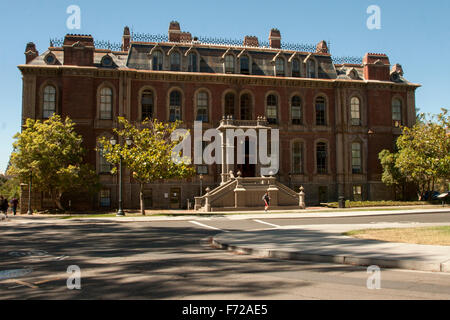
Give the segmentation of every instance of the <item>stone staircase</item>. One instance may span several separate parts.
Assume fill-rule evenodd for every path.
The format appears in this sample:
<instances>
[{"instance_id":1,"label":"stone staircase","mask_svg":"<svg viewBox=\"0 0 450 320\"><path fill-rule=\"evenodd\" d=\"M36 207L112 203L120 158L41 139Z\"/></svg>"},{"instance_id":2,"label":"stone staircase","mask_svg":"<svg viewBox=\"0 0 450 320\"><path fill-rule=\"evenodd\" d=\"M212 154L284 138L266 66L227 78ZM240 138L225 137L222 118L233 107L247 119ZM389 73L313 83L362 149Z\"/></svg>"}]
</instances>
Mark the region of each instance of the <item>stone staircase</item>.
<instances>
[{"instance_id":1,"label":"stone staircase","mask_svg":"<svg viewBox=\"0 0 450 320\"><path fill-rule=\"evenodd\" d=\"M200 197L195 197L195 202L194 209L198 211L209 212L217 211L256 210L262 210L264 206L262 198L265 192L269 192L270 198L270 209L304 209L305 205L303 188L301 186L299 194L283 184L279 182L273 177L237 177L232 178L216 188L212 190L206 189L206 194Z\"/></svg>"}]
</instances>

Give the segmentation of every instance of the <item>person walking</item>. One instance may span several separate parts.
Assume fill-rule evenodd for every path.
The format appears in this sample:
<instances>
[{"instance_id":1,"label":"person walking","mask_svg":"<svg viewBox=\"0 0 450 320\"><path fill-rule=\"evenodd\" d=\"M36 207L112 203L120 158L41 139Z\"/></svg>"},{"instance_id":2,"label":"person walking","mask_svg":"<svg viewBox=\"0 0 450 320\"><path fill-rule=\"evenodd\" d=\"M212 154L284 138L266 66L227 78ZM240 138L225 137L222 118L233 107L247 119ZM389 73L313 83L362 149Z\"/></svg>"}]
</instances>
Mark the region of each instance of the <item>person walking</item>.
<instances>
[{"instance_id":1,"label":"person walking","mask_svg":"<svg viewBox=\"0 0 450 320\"><path fill-rule=\"evenodd\" d=\"M17 198L13 198L10 202L12 209L14 217L15 216L17 211L18 204L19 202Z\"/></svg>"},{"instance_id":2,"label":"person walking","mask_svg":"<svg viewBox=\"0 0 450 320\"><path fill-rule=\"evenodd\" d=\"M268 192L266 192L263 197L264 198L262 198L265 204L265 208L264 209L267 214L267 211L269 207L270 201L270 197Z\"/></svg>"},{"instance_id":3,"label":"person walking","mask_svg":"<svg viewBox=\"0 0 450 320\"><path fill-rule=\"evenodd\" d=\"M0 202L1 212L2 212L6 215L7 215L8 205L9 207L8 202L8 200L2 196L0 196Z\"/></svg>"}]
</instances>

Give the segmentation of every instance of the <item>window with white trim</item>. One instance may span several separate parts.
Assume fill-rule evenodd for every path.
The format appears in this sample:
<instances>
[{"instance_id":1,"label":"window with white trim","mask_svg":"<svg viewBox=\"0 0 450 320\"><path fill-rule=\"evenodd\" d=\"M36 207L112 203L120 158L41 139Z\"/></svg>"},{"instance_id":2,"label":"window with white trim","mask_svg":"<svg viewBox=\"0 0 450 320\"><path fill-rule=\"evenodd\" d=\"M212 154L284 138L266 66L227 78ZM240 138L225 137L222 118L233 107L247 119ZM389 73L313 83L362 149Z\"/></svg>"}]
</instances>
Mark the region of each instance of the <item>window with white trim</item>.
<instances>
[{"instance_id":1,"label":"window with white trim","mask_svg":"<svg viewBox=\"0 0 450 320\"><path fill-rule=\"evenodd\" d=\"M100 119L105 120L111 120L112 118L112 110L113 110L112 106L112 102L113 96L112 89L108 87L103 87L100 91Z\"/></svg>"},{"instance_id":2,"label":"window with white trim","mask_svg":"<svg viewBox=\"0 0 450 320\"><path fill-rule=\"evenodd\" d=\"M50 118L55 112L56 114L56 90L54 86L49 85L44 88L43 105L43 118Z\"/></svg>"}]
</instances>

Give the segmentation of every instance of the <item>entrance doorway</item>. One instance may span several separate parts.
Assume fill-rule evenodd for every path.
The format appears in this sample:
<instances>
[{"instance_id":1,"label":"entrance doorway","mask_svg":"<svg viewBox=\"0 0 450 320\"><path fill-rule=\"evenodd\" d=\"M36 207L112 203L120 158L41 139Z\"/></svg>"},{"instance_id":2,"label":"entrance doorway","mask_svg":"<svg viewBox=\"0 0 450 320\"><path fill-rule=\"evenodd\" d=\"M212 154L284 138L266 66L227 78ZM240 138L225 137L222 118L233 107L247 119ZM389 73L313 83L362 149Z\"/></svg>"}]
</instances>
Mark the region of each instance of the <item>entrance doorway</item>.
<instances>
[{"instance_id":1,"label":"entrance doorway","mask_svg":"<svg viewBox=\"0 0 450 320\"><path fill-rule=\"evenodd\" d=\"M255 177L256 175L256 165L254 164L250 164L250 144L248 138L245 141L245 162L244 164L240 164L237 166L239 171L241 171L242 178L243 177Z\"/></svg>"},{"instance_id":2,"label":"entrance doorway","mask_svg":"<svg viewBox=\"0 0 450 320\"><path fill-rule=\"evenodd\" d=\"M181 200L181 189L179 188L171 188L170 191L170 208L173 209L178 209L180 208Z\"/></svg>"}]
</instances>

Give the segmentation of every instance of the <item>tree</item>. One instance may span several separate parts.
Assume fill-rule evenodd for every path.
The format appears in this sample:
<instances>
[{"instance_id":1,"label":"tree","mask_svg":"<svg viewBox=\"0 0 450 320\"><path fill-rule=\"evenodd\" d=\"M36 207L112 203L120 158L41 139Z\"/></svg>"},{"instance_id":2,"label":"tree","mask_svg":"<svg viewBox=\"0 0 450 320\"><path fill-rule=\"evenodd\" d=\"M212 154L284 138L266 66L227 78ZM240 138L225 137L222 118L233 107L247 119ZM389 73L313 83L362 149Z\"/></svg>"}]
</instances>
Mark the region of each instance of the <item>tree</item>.
<instances>
[{"instance_id":1,"label":"tree","mask_svg":"<svg viewBox=\"0 0 450 320\"><path fill-rule=\"evenodd\" d=\"M146 120L136 126L130 123L124 117L119 117L118 120L121 129L113 129L121 141L128 139L132 141L131 146L125 143L121 144L112 145L109 139L103 138L99 141L103 151L103 155L107 161L113 164L118 164L121 157L124 165L132 172L132 177L140 184L140 206L141 214L145 216L144 199L144 185L158 180L169 179L179 179L191 176L195 173L193 166L184 161L180 162L173 161L172 156L172 151L179 142L179 140L170 141L172 134L180 125L179 121L172 123L164 123L157 120ZM114 167L113 172L118 171Z\"/></svg>"},{"instance_id":2,"label":"tree","mask_svg":"<svg viewBox=\"0 0 450 320\"><path fill-rule=\"evenodd\" d=\"M382 177L382 182L388 186L394 187L395 196L396 200L398 198L398 194L401 193L403 200L405 197L405 186L406 180L399 170L396 166L396 161L398 157L398 153L392 153L388 150L384 149L379 154L379 159L383 170Z\"/></svg>"},{"instance_id":3,"label":"tree","mask_svg":"<svg viewBox=\"0 0 450 320\"><path fill-rule=\"evenodd\" d=\"M450 134L449 130L450 120L447 109L442 109L441 113L428 119L423 115L420 116L420 120L412 128L403 127L402 135L397 139L397 144L398 152L395 156L395 167L398 171L405 181L414 183L417 187L418 195L421 199L427 191L433 191L436 183L441 182L445 182L450 179ZM389 155L384 149L380 155L386 163ZM388 167L383 167L383 176L388 177L390 173ZM387 177L385 181L390 181Z\"/></svg>"},{"instance_id":4,"label":"tree","mask_svg":"<svg viewBox=\"0 0 450 320\"><path fill-rule=\"evenodd\" d=\"M96 192L99 188L98 177L90 165L83 163L84 150L82 146L82 137L74 131L75 124L67 117L63 122L59 115L54 115L46 121L27 119L22 131L14 136L16 140L13 144L14 149L11 158L8 174L17 178L23 182L28 182L32 179L34 190L49 192L57 208L64 210L61 200L64 193L74 191Z\"/></svg>"},{"instance_id":5,"label":"tree","mask_svg":"<svg viewBox=\"0 0 450 320\"><path fill-rule=\"evenodd\" d=\"M8 199L17 198L19 198L20 194L20 183L17 179L12 177L8 177L4 175L0 175L0 195L2 195Z\"/></svg>"}]
</instances>

